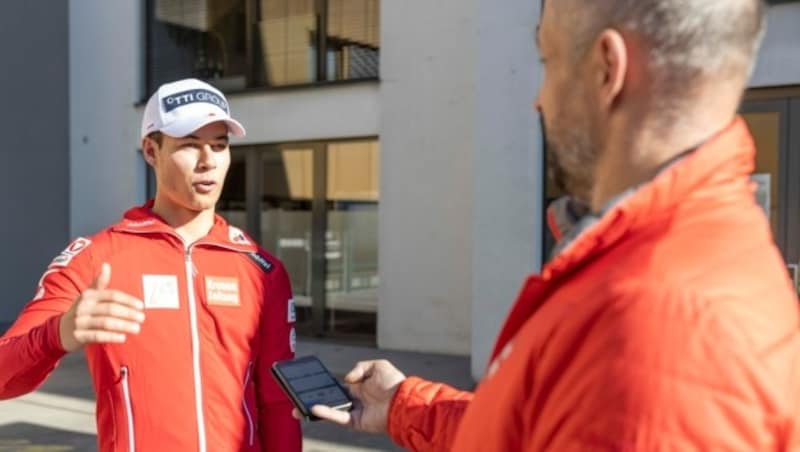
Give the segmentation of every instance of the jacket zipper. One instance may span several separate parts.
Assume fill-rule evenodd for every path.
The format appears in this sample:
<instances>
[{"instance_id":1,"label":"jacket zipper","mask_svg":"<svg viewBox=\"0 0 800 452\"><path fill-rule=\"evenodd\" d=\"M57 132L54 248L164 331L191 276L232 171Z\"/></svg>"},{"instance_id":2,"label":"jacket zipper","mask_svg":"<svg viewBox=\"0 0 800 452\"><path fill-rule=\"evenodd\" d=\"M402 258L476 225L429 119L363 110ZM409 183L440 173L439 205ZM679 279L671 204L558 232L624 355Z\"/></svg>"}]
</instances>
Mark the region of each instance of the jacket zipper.
<instances>
[{"instance_id":1,"label":"jacket zipper","mask_svg":"<svg viewBox=\"0 0 800 452\"><path fill-rule=\"evenodd\" d=\"M194 290L194 278L196 273L194 265L191 258L191 251L193 246L201 243L197 242L187 246L185 242L177 233L168 232L167 234L171 235L179 240L184 244L185 256L185 270L187 282L188 303L189 305L193 371L195 403L195 408L198 432L198 448L199 452L207 452L202 393L202 384L200 370L199 338L198 329L196 298ZM213 243L208 243L209 246L213 246L238 252L243 251L234 247ZM122 228L121 230L134 233L143 233L140 231ZM251 439L253 435L251 428Z\"/></svg>"},{"instance_id":2,"label":"jacket zipper","mask_svg":"<svg viewBox=\"0 0 800 452\"><path fill-rule=\"evenodd\" d=\"M253 363L251 360L248 364L244 385L244 391L242 401L243 406L247 419L249 427L249 446L253 447L254 441L254 422L246 401L247 388L250 381Z\"/></svg>"},{"instance_id":3,"label":"jacket zipper","mask_svg":"<svg viewBox=\"0 0 800 452\"><path fill-rule=\"evenodd\" d=\"M185 254L185 263L190 321L194 385L195 407L198 431L198 448L199 452L206 452L206 441L204 417L203 410L202 387L200 368L199 340L197 314L196 300L194 288L194 276L193 265L191 257L191 246L187 246Z\"/></svg>"},{"instance_id":4,"label":"jacket zipper","mask_svg":"<svg viewBox=\"0 0 800 452\"><path fill-rule=\"evenodd\" d=\"M128 437L128 448L129 452L135 452L135 443L134 428L132 408L129 383L128 377L129 373L127 365L121 368L121 379L125 406Z\"/></svg>"}]
</instances>

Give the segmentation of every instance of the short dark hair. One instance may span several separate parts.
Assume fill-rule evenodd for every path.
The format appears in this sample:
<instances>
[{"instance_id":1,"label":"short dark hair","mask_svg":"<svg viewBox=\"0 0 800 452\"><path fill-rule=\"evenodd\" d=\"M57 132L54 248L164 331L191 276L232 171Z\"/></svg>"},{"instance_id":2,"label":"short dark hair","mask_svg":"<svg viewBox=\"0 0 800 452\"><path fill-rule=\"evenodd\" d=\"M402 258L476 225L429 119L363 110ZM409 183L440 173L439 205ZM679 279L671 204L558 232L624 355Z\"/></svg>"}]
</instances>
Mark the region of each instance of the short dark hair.
<instances>
[{"instance_id":1,"label":"short dark hair","mask_svg":"<svg viewBox=\"0 0 800 452\"><path fill-rule=\"evenodd\" d=\"M155 131L147 135L147 139L148 138L154 141L160 146L163 144L163 133L159 131Z\"/></svg>"}]
</instances>

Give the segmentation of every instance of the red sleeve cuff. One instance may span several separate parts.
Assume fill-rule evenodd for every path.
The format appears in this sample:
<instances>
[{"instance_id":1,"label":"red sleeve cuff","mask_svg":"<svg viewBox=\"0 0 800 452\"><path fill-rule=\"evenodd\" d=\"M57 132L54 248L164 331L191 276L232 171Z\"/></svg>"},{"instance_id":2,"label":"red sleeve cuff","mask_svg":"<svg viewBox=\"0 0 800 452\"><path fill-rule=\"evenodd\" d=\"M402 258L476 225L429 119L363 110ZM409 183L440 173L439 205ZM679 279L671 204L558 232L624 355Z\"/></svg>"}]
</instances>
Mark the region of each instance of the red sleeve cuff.
<instances>
[{"instance_id":1,"label":"red sleeve cuff","mask_svg":"<svg viewBox=\"0 0 800 452\"><path fill-rule=\"evenodd\" d=\"M398 444L404 445L410 426L408 421L414 421L407 419L409 410L407 409L409 400L413 395L417 386L421 383L427 382L419 377L412 376L405 379L399 386L394 396L390 405L387 423L387 432L390 438Z\"/></svg>"},{"instance_id":2,"label":"red sleeve cuff","mask_svg":"<svg viewBox=\"0 0 800 452\"><path fill-rule=\"evenodd\" d=\"M47 347L45 352L49 356L59 358L67 353L62 344L61 345L60 332L60 320L64 313L53 316L46 321L44 325L45 331L45 336Z\"/></svg>"}]
</instances>

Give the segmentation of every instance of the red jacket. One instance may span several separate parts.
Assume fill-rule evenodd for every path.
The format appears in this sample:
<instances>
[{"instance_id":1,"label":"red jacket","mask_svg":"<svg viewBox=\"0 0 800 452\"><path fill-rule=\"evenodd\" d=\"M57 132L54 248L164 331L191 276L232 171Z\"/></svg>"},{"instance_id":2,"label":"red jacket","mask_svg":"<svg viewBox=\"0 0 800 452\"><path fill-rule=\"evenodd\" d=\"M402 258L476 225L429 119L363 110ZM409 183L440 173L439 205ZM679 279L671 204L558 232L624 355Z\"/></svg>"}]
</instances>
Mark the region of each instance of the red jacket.
<instances>
[{"instance_id":1,"label":"red jacket","mask_svg":"<svg viewBox=\"0 0 800 452\"><path fill-rule=\"evenodd\" d=\"M708 451L800 451L800 322L797 299L781 257L772 240L770 227L754 198L748 176L753 168L754 146L743 120L738 119L730 127L616 204L543 268L541 275L528 278L499 335L487 375L474 395L412 377L401 385L390 408L389 433L396 442L413 450L494 451L583 451L587 450Z\"/></svg>"},{"instance_id":2,"label":"red jacket","mask_svg":"<svg viewBox=\"0 0 800 452\"><path fill-rule=\"evenodd\" d=\"M281 263L254 244L252 240L217 216L210 233L187 249L179 236L146 206L128 211L121 222L89 238L78 238L52 262L42 278L38 292L0 342L0 398L14 397L37 389L64 354L58 334L58 319L99 274L101 263L107 262L113 267L109 288L124 291L144 301L146 317L139 335L129 335L125 344L88 345L85 350L96 394L98 441L100 451L236 451L300 451L301 441L299 423L291 417L291 405L270 376L270 365L275 361L294 357L294 308L289 280Z\"/></svg>"}]
</instances>

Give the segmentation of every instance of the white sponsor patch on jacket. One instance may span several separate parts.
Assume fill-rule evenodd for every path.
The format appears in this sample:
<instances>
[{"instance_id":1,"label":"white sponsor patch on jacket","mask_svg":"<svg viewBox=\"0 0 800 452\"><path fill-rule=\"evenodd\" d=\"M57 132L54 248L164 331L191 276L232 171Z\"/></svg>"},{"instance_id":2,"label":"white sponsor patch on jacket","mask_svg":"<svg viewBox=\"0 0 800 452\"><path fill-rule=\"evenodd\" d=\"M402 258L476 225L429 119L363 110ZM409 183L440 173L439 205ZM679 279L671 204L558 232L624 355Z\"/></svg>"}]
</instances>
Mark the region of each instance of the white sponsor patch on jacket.
<instances>
[{"instance_id":1,"label":"white sponsor patch on jacket","mask_svg":"<svg viewBox=\"0 0 800 452\"><path fill-rule=\"evenodd\" d=\"M504 347L495 359L491 363L487 371L486 377L492 377L499 369L502 362L506 360L511 354L513 349L513 343L509 341Z\"/></svg>"},{"instance_id":2,"label":"white sponsor patch on jacket","mask_svg":"<svg viewBox=\"0 0 800 452\"><path fill-rule=\"evenodd\" d=\"M142 276L143 284L144 305L146 309L175 309L179 308L179 301L178 280L176 275L151 275L145 274Z\"/></svg>"},{"instance_id":3,"label":"white sponsor patch on jacket","mask_svg":"<svg viewBox=\"0 0 800 452\"><path fill-rule=\"evenodd\" d=\"M289 339L289 343L290 349L292 353L295 353L296 349L296 331L294 327L290 329Z\"/></svg>"},{"instance_id":4,"label":"white sponsor patch on jacket","mask_svg":"<svg viewBox=\"0 0 800 452\"><path fill-rule=\"evenodd\" d=\"M70 263L72 259L84 250L92 243L88 238L78 237L66 247L67 248L54 258L51 262L48 268L59 267L65 267Z\"/></svg>"},{"instance_id":5,"label":"white sponsor patch on jacket","mask_svg":"<svg viewBox=\"0 0 800 452\"><path fill-rule=\"evenodd\" d=\"M57 269L49 269L44 272L39 281L37 287L37 291L33 299L33 301L39 300L45 296L46 292L44 285L44 281L48 275L61 271Z\"/></svg>"},{"instance_id":6,"label":"white sponsor patch on jacket","mask_svg":"<svg viewBox=\"0 0 800 452\"><path fill-rule=\"evenodd\" d=\"M293 298L288 299L287 308L287 322L290 323L295 323L296 321L296 311L295 302Z\"/></svg>"},{"instance_id":7,"label":"white sponsor patch on jacket","mask_svg":"<svg viewBox=\"0 0 800 452\"><path fill-rule=\"evenodd\" d=\"M205 276L206 300L209 305L226 306L240 306L239 285L238 279L234 277L227 277Z\"/></svg>"}]
</instances>

